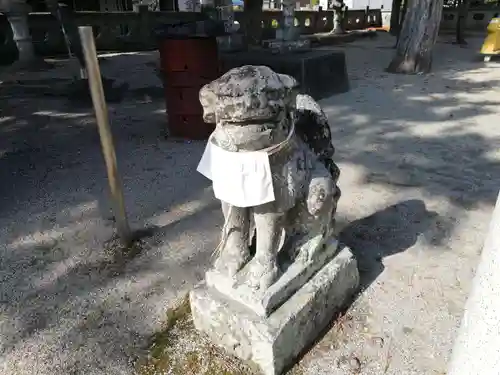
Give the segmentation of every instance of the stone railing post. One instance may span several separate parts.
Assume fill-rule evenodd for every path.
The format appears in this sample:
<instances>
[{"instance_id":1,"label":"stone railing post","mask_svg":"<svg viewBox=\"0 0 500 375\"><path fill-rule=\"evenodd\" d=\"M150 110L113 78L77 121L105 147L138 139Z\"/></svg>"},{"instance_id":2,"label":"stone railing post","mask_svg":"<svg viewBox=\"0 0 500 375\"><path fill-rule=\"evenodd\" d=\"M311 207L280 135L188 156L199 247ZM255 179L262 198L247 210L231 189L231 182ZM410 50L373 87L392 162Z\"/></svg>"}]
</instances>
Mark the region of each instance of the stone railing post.
<instances>
[{"instance_id":1,"label":"stone railing post","mask_svg":"<svg viewBox=\"0 0 500 375\"><path fill-rule=\"evenodd\" d=\"M291 41L295 39L294 25L295 13L295 5L296 5L294 0L282 0L283 24L283 40L287 41Z\"/></svg>"},{"instance_id":2,"label":"stone railing post","mask_svg":"<svg viewBox=\"0 0 500 375\"><path fill-rule=\"evenodd\" d=\"M367 28L369 26L370 22L370 13L369 15L370 10L369 6L370 5L366 6L364 18L364 28Z\"/></svg>"},{"instance_id":3,"label":"stone railing post","mask_svg":"<svg viewBox=\"0 0 500 375\"><path fill-rule=\"evenodd\" d=\"M345 6L343 12L342 11L342 16L341 20L342 30L345 32L347 28L348 24L348 20L349 14L348 15L349 9L349 7L347 6Z\"/></svg>"},{"instance_id":4,"label":"stone railing post","mask_svg":"<svg viewBox=\"0 0 500 375\"><path fill-rule=\"evenodd\" d=\"M322 28L322 19L325 13L323 10L323 6L320 5L318 8L317 12L315 13L313 18L314 20L314 25L313 23L314 29L314 33L317 33L323 31Z\"/></svg>"}]
</instances>

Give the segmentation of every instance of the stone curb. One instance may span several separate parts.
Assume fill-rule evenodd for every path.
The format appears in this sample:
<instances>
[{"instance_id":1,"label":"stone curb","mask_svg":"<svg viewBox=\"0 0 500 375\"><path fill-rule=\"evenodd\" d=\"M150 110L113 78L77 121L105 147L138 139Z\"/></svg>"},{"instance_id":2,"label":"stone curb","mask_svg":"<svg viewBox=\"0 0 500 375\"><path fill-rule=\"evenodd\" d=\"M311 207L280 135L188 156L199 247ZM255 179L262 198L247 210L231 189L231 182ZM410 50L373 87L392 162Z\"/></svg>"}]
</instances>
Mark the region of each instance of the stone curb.
<instances>
[{"instance_id":1,"label":"stone curb","mask_svg":"<svg viewBox=\"0 0 500 375\"><path fill-rule=\"evenodd\" d=\"M325 33L308 35L304 36L306 38L310 40L312 45L334 45L338 44L349 43L361 38L368 37L377 37L377 31L373 30L362 30L360 31L352 31L345 34L341 34Z\"/></svg>"},{"instance_id":2,"label":"stone curb","mask_svg":"<svg viewBox=\"0 0 500 375\"><path fill-rule=\"evenodd\" d=\"M492 217L488 234L482 252L480 262L475 275L472 288L467 301L460 329L457 336L448 370L448 375L467 375L500 374L500 235L500 194L499 194Z\"/></svg>"}]
</instances>

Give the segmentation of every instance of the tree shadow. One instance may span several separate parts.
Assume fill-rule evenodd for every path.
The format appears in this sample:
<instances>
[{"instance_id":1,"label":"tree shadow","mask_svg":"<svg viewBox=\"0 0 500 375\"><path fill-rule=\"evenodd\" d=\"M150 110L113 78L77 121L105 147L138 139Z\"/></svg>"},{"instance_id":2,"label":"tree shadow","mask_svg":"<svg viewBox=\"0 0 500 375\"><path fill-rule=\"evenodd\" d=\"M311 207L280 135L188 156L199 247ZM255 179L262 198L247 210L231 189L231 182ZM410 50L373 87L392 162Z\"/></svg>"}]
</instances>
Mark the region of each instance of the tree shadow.
<instances>
[{"instance_id":1,"label":"tree shadow","mask_svg":"<svg viewBox=\"0 0 500 375\"><path fill-rule=\"evenodd\" d=\"M492 92L500 83L496 68L472 61L475 49L460 49L459 53L452 53L457 47L439 43L436 47L433 73L426 76L410 76L390 75L382 72L382 68L392 55L390 51L381 53L380 58L372 61L364 58L350 73L357 85L351 92L322 101L324 110L330 119L333 143L337 147L336 160L349 166L362 166L364 176L362 181L367 184L405 189L418 188L431 197L440 198L463 209L474 209L484 204L489 205L494 203L499 189L490 176L500 173L500 160L494 156L500 142L500 132L487 125L487 117L493 123L497 115L500 102ZM366 44L364 53L372 53L376 46ZM361 53L353 52L348 57L362 59ZM373 65L365 70L366 63Z\"/></svg>"},{"instance_id":2,"label":"tree shadow","mask_svg":"<svg viewBox=\"0 0 500 375\"><path fill-rule=\"evenodd\" d=\"M339 233L340 242L351 248L357 260L361 278L361 292L374 283L390 264L391 269L386 278L400 286L391 273L402 274L405 260L411 260L413 251L422 251L428 254L421 262L435 265L435 259L474 259L476 251L473 243L462 246L463 233L458 234L457 227L472 218L485 216L485 212L494 206L498 192L498 185L494 177L500 173L500 158L498 152L500 141L500 131L495 126L500 101L495 91L500 82L500 69L494 64L486 65L475 60L481 40L471 41L468 49L441 43L436 44L434 66L431 74L414 76L392 75L384 72L395 52L385 47L393 45L394 39L381 37L372 44L360 42L361 47L345 46L351 91L320 102L329 119L333 143L336 148L335 158L341 169L340 186L343 192L338 211L339 224L345 227ZM379 304L389 301L380 292L384 287L372 287L368 297L356 304L356 313L365 308L373 314L383 311ZM343 322L333 315L332 322L315 344L336 324L342 327ZM334 328L331 339L324 341L330 351L333 340L341 341ZM353 339L354 353L365 345L364 339ZM463 271L463 264L452 264L449 273ZM481 240L476 228L470 228L470 236ZM380 210L378 209L394 202L394 196L403 201ZM346 306L344 314L359 297L359 293ZM322 366L338 353L340 349L324 359ZM388 316L387 321L399 319L399 314ZM441 251L438 257L430 256L429 251ZM450 293L443 296L443 300L457 297ZM391 324L384 319L384 329L391 329ZM387 262L389 257L401 257L393 262ZM374 213L365 217L367 209ZM435 275L436 282L440 282L440 275ZM382 296L378 302L370 299ZM395 345L407 345L401 341Z\"/></svg>"},{"instance_id":3,"label":"tree shadow","mask_svg":"<svg viewBox=\"0 0 500 375\"><path fill-rule=\"evenodd\" d=\"M202 142L165 142L162 138L165 124L164 103L128 101L109 107L119 164L125 188L125 199L131 222L138 228L148 225L158 226L156 232L142 242L143 249L135 256L119 260L103 250L103 245L113 234L108 199L106 174L93 115L89 110L76 110L50 98L39 102L12 98L1 101L0 108L5 119L0 123L0 234L4 245L0 246L0 313L5 316L0 343L0 358L12 360L11 354L48 341L61 360L55 367L44 369L56 373L77 373L86 367L109 375L129 373L127 360L148 336L158 329L169 303L201 278L218 238L221 213L208 188L208 182L194 171L203 150ZM346 48L350 67L356 59L362 59L358 69L350 72L353 83L351 92L322 101L331 123L336 156L344 168L361 167L363 187L389 187L402 190L419 188L427 197L450 202L449 210L438 214L427 210L424 200L407 200L346 225L339 238L354 251L359 263L364 289L384 270L383 258L404 252L421 239L440 246L451 234L458 216L481 205L492 205L497 193L493 176L498 175L500 164L491 154L498 148L498 133L489 136L476 120L480 116L496 116L499 102L493 96L483 97L481 93L499 85L499 79L482 79L483 68L466 60L468 49L462 49L462 60L447 64L437 58L433 76L419 77L388 76L383 71L393 50L376 60L371 58L377 48ZM39 363L52 363L53 358L45 352L36 356ZM63 237L76 238L71 247L66 246ZM354 198L345 190L342 200ZM391 86L379 84L381 80L390 81ZM120 75L131 74L124 69Z\"/></svg>"},{"instance_id":4,"label":"tree shadow","mask_svg":"<svg viewBox=\"0 0 500 375\"><path fill-rule=\"evenodd\" d=\"M220 207L216 204L210 204L204 208L192 212L176 221L159 228L149 237L143 239L135 245L140 249L130 257L124 257L121 249L114 247L114 241L108 242L106 246L95 249L88 249L92 235L84 236L77 248L69 249L57 241L34 242L20 241L1 251L0 276L2 283L0 294L1 330L0 353L8 374L12 366L22 366L17 360L17 354L33 342L41 344L49 339L51 350L59 352L64 361L53 361L47 351L41 350L33 360L46 360L48 365L43 368L58 373L77 373L87 367L100 370L107 374L117 374L130 371L129 363L137 354L137 348L144 347L151 334L161 327L165 303L184 293L201 278L212 253L217 238L206 233L214 233L214 216L220 215ZM186 242L185 235L194 231L199 234L194 245ZM68 227L60 229L60 234L70 237L77 228ZM112 228L108 228L107 232L98 244L113 233ZM204 238L205 246L200 246L200 237Z\"/></svg>"},{"instance_id":5,"label":"tree shadow","mask_svg":"<svg viewBox=\"0 0 500 375\"><path fill-rule=\"evenodd\" d=\"M97 129L92 112L69 107L60 101L49 99L37 102L26 98L12 97L1 102L0 143L0 310L1 320L0 361L8 374L16 366L27 368L36 362L45 364L41 370L67 374L80 373L86 367L108 374L122 374L130 371L129 358L161 324L165 305L200 279L218 238L218 227L221 213L206 180L194 170L204 147L203 142L172 142L164 139L165 115L163 101L146 103L127 101L109 108L119 168L123 182L126 207L133 229L155 228L127 254L117 247L114 238L113 218L109 202L106 172ZM34 342L46 349L20 364L18 357ZM51 353L58 352L62 361L55 361Z\"/></svg>"},{"instance_id":6,"label":"tree shadow","mask_svg":"<svg viewBox=\"0 0 500 375\"><path fill-rule=\"evenodd\" d=\"M340 216L337 220L337 226L341 228L338 236L340 249L348 247L352 252L357 262L360 278L359 292L347 299L337 315L333 316L328 324L318 335L296 358L296 363L301 362L308 353L325 338L341 316L345 314L356 301L359 296L381 275L385 268L383 262L385 258L405 252L412 248L422 238L431 238L433 224L440 218L436 212L428 211L424 202L417 199L412 199L397 203L363 218L355 220ZM295 364L291 364L287 370L291 369Z\"/></svg>"}]
</instances>

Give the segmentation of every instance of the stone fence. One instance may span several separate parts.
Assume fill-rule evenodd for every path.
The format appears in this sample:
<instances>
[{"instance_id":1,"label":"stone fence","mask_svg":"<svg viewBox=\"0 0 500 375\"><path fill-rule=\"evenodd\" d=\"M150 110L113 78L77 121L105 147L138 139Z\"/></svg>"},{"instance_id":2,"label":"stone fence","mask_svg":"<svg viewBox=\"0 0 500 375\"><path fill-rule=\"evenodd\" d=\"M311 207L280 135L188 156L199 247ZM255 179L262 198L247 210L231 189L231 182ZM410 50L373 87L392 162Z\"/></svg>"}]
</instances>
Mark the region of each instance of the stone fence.
<instances>
[{"instance_id":1,"label":"stone fence","mask_svg":"<svg viewBox=\"0 0 500 375\"><path fill-rule=\"evenodd\" d=\"M93 25L96 35L97 48L102 51L126 51L155 49L157 44L152 31L162 24L184 21L194 21L203 17L200 13L186 12L150 11L142 6L139 12L128 11L122 12L103 12L85 11L75 12L74 15L77 25ZM57 22L50 13L30 13L29 18L31 33L37 53L44 55L54 55L66 52L63 36ZM310 34L330 31L333 27L333 11L297 10L295 14L295 25L301 28L301 34ZM378 10L348 10L344 28L348 30L356 30L374 27L387 26L390 19L390 12L382 12ZM4 15L0 13L0 63L15 59L16 49L12 39L12 34L9 23ZM466 24L466 29L481 31L485 30L489 21L498 10L491 9L470 9ZM282 22L282 13L277 10L264 10L262 16L263 38L268 39L273 38L277 29ZM451 29L455 28L458 13L456 9L444 9L441 29ZM237 11L234 18L243 25L244 13Z\"/></svg>"},{"instance_id":2,"label":"stone fence","mask_svg":"<svg viewBox=\"0 0 500 375\"><path fill-rule=\"evenodd\" d=\"M475 9L470 9L467 15L466 24L466 30L482 31L486 31L488 24L495 14L496 13L500 13L500 8L496 9L479 8ZM458 15L458 9L444 9L442 19L441 25L441 29L455 29L457 21Z\"/></svg>"},{"instance_id":3,"label":"stone fence","mask_svg":"<svg viewBox=\"0 0 500 375\"><path fill-rule=\"evenodd\" d=\"M89 25L93 27L96 35L96 42L98 50L117 51L146 50L156 48L156 41L153 34L153 30L162 24L184 21L194 21L203 17L200 13L182 12L148 11L144 6L139 12L128 11L122 12L104 12L82 11L73 13L78 25ZM29 23L32 37L37 53L44 55L56 54L65 52L64 39L57 22L50 13L29 13ZM295 25L301 28L301 34L308 34L331 31L333 27L333 11L308 11L298 10L295 14ZM347 30L355 30L381 26L382 22L380 10L349 11L347 17L345 26ZM263 11L262 22L264 38L273 38L277 29L282 22L282 11L267 10ZM0 13L0 51L15 49L9 24L5 16ZM242 24L244 13L236 11L235 20Z\"/></svg>"},{"instance_id":4,"label":"stone fence","mask_svg":"<svg viewBox=\"0 0 500 375\"><path fill-rule=\"evenodd\" d=\"M466 29L470 31L485 31L488 24L495 14L496 13L500 13L500 8L496 9L488 8L474 8L469 10L466 21ZM453 8L445 8L443 11L441 25L441 30L455 30L458 16L458 10ZM383 26L388 27L390 26L391 11L386 11L382 10L382 22Z\"/></svg>"}]
</instances>

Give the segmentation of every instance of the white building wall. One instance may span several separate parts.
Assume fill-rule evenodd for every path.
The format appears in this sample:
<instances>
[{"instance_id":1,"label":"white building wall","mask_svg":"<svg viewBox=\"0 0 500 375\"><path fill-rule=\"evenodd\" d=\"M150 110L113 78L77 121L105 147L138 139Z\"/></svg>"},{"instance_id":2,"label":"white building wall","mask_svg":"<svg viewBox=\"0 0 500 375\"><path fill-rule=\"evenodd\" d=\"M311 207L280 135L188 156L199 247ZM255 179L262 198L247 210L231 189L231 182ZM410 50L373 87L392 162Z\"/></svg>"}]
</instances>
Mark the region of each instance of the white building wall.
<instances>
[{"instance_id":1,"label":"white building wall","mask_svg":"<svg viewBox=\"0 0 500 375\"><path fill-rule=\"evenodd\" d=\"M381 5L384 7L380 9L383 9L384 11L388 11L392 10L392 0L381 0Z\"/></svg>"},{"instance_id":2,"label":"white building wall","mask_svg":"<svg viewBox=\"0 0 500 375\"><path fill-rule=\"evenodd\" d=\"M370 9L377 9L390 10L392 6L392 0L346 0L343 2L347 5L349 9L354 10L365 10L368 5Z\"/></svg>"}]
</instances>

